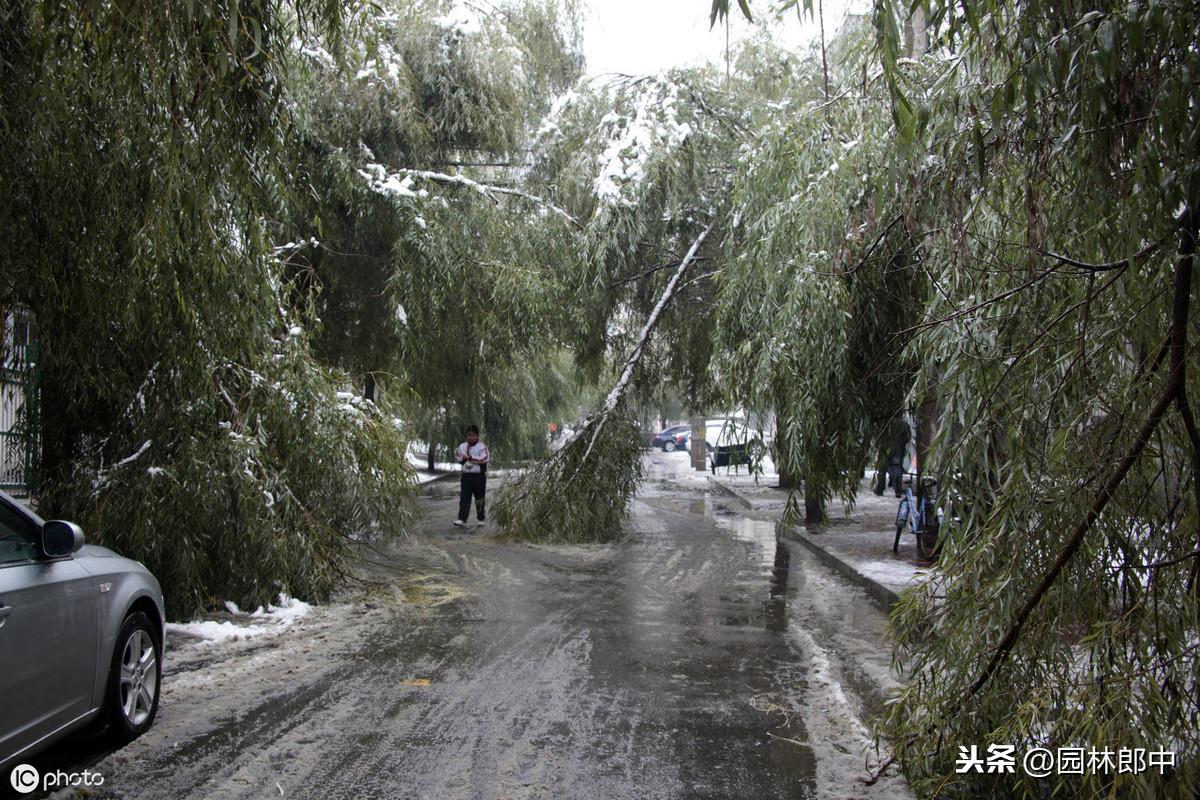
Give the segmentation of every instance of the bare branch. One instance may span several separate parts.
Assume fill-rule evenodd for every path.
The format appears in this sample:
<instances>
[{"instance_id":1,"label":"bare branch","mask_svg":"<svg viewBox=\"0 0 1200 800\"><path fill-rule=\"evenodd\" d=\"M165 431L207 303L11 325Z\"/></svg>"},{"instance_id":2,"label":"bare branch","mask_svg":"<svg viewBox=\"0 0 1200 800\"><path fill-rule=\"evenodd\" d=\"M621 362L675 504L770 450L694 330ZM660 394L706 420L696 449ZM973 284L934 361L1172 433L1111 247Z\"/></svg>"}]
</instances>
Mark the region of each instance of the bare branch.
<instances>
[{"instance_id":1,"label":"bare branch","mask_svg":"<svg viewBox=\"0 0 1200 800\"><path fill-rule=\"evenodd\" d=\"M244 420L238 408L226 390L218 374L214 371L212 375L212 381L217 392L230 412L232 419L233 430L237 433L241 433L244 428Z\"/></svg>"},{"instance_id":2,"label":"bare branch","mask_svg":"<svg viewBox=\"0 0 1200 800\"><path fill-rule=\"evenodd\" d=\"M398 193L385 187L389 179L398 176L406 176L448 186L458 186L472 189L489 198L494 202L498 202L496 195L506 195L520 198L540 206L562 217L578 228L582 227L576 218L560 207L540 197L514 188L492 184L484 184L461 175L454 175L431 171L401 168L388 175L381 165L368 165L369 171L359 171L362 175L370 180L373 188L383 193Z\"/></svg>"},{"instance_id":3,"label":"bare branch","mask_svg":"<svg viewBox=\"0 0 1200 800\"><path fill-rule=\"evenodd\" d=\"M720 269L704 273L688 280L679 287L680 290L697 283L720 274L723 271Z\"/></svg>"},{"instance_id":4,"label":"bare branch","mask_svg":"<svg viewBox=\"0 0 1200 800\"><path fill-rule=\"evenodd\" d=\"M1074 267L1080 270L1090 272L1101 272L1110 271L1132 267L1158 250L1167 241L1165 237L1148 245L1130 257L1116 261L1096 264L1081 261L1050 251L1038 248L1037 252L1045 256L1056 260L1063 264Z\"/></svg>"},{"instance_id":5,"label":"bare branch","mask_svg":"<svg viewBox=\"0 0 1200 800\"><path fill-rule=\"evenodd\" d=\"M608 288L613 289L637 281L654 273L678 265L673 262L672 263L664 264L653 267L631 277L625 278L610 284ZM693 260L697 262L707 260L705 257L697 257Z\"/></svg>"}]
</instances>

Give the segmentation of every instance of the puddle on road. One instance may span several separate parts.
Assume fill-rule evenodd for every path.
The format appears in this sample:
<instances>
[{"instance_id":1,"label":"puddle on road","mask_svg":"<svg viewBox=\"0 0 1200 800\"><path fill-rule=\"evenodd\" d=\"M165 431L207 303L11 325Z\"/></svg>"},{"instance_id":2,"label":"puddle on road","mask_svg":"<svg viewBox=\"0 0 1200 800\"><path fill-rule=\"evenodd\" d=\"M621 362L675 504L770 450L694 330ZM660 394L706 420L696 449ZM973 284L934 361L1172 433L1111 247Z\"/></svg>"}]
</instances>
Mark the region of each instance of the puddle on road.
<instances>
[{"instance_id":1,"label":"puddle on road","mask_svg":"<svg viewBox=\"0 0 1200 800\"><path fill-rule=\"evenodd\" d=\"M405 604L422 608L436 608L459 599L465 596L462 590L434 575L414 576L397 587L402 599Z\"/></svg>"}]
</instances>

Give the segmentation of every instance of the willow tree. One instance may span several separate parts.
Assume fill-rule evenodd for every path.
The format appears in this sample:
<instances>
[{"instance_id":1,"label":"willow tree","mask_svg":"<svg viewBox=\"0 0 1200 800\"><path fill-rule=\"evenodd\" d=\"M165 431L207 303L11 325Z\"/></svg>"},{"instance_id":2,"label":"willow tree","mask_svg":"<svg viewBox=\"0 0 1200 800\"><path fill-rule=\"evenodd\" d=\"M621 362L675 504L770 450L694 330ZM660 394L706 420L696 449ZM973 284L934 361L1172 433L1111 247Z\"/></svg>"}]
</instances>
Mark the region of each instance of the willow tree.
<instances>
[{"instance_id":1,"label":"willow tree","mask_svg":"<svg viewBox=\"0 0 1200 800\"><path fill-rule=\"evenodd\" d=\"M801 293L819 287L824 325L743 308L743 328L772 321L795 364L850 355L849 327L863 307L847 299L859 276L879 285L861 300L883 299L889 270L916 287L900 306L916 316L898 326L880 319L865 328L869 362L901 342L900 368L914 370L908 405L925 405L938 422L923 470L941 477L943 497L953 498L940 564L927 583L905 594L893 617L897 663L910 678L884 716L880 733L917 790L954 796L1072 795L1193 796L1198 786L1198 669L1200 440L1191 404L1198 382L1187 369L1198 325L1191 310L1200 128L1193 90L1200 69L1195 10L1188 4L917 3L900 7L881 0L873 13L883 70L862 73L887 84L884 124L865 127L876 159L855 164L828 146L826 169L836 166L833 216L788 213L805 195L782 201L779 182L747 183L749 196L764 192L756 219L807 252L828 224L868 243L857 260L808 256L810 264L828 262L830 275L795 272ZM1173 767L1109 768L1085 755L1084 775L958 770L962 751L1009 745L1020 755L1035 747L1175 752ZM829 386L794 379L808 426L827 426L826 442L854 441L854 423L820 402ZM922 60L903 57L901 24L915 8L929 21L933 52ZM810 175L821 169L815 157L832 131L780 156ZM819 469L824 454L806 438L801 447ZM750 175L790 169L760 164ZM818 122L802 118L791 123L802 131ZM778 307L801 302L785 291ZM838 189L847 166L857 172Z\"/></svg>"},{"instance_id":2,"label":"willow tree","mask_svg":"<svg viewBox=\"0 0 1200 800\"><path fill-rule=\"evenodd\" d=\"M375 387L386 384L388 400L417 436L435 443L459 435L466 422L480 422L497 455L511 460L543 453L546 423L571 401L573 379L557 368L555 270L570 257L570 218L538 216L544 205L512 188L525 165L529 140L555 94L577 79L580 67L577 17L571 3L540 0L506 3L484 14L468 6L428 0L399 0L360 9L339 60L328 55L319 36L304 45L305 62L295 76L297 179L307 188L290 212L285 237L305 244L290 254L289 268L315 292L312 323L321 357L359 374L364 393L379 398Z\"/></svg>"},{"instance_id":3,"label":"willow tree","mask_svg":"<svg viewBox=\"0 0 1200 800\"><path fill-rule=\"evenodd\" d=\"M892 159L891 120L886 86L879 80L862 81L865 31L853 27L834 40L831 98L825 98L822 66L817 52L796 65L795 91L760 121L739 160L734 193L736 227L726 245L730 253L720 276L714 365L732 402L762 414L775 414L776 433L775 459L780 472L802 477L807 521L819 522L826 502L836 494L852 505L864 466L874 462L891 418L901 414L911 366L900 359L901 332L918 310L924 281L905 261L911 242L896 205L903 189Z\"/></svg>"},{"instance_id":4,"label":"willow tree","mask_svg":"<svg viewBox=\"0 0 1200 800\"><path fill-rule=\"evenodd\" d=\"M1192 88L1200 74L1195 8L1185 4L928 4L938 55L912 69L896 59L895 9L882 2L875 8L885 69L894 84L898 155L910 164L913 197L922 198L921 259L934 285L909 353L921 361L921 383L936 387L943 423L931 455L962 502L963 528L946 544L938 577L907 596L894 617L899 661L913 675L884 724L906 773L919 785L963 794L1058 791L1192 796L1197 791L1200 719L1198 671L1200 440L1191 404L1199 384L1187 368L1198 326L1190 305L1197 202L1200 198L1200 127ZM955 775L958 744L1173 750L1179 762L1174 769L1055 777Z\"/></svg>"},{"instance_id":5,"label":"willow tree","mask_svg":"<svg viewBox=\"0 0 1200 800\"><path fill-rule=\"evenodd\" d=\"M9 2L0 10L0 187L6 198L0 216L6 246L0 259L0 308L22 303L35 313L41 339L42 513L79 519L91 537L145 562L161 579L172 613L225 599L259 603L282 591L318 596L337 578L350 538L398 531L406 517L403 442L373 406L336 394L344 378L315 363L275 249L282 244L266 220L280 218L288 187L286 76L300 57L300 39L318 32L336 49L343 29L341 3L288 2L103 3Z\"/></svg>"},{"instance_id":6,"label":"willow tree","mask_svg":"<svg viewBox=\"0 0 1200 800\"><path fill-rule=\"evenodd\" d=\"M657 76L600 78L563 97L543 126L533 151L534 167L527 178L529 189L552 198L579 222L579 254L573 271L560 277L567 305L564 335L582 369L613 388L575 439L510 489L498 507L499 518L509 531L533 538L585 541L609 540L619 535L621 520L640 474L639 443L632 419L634 402L673 382L698 407L711 382L705 372L711 341L705 329L710 315L696 312L712 298L710 267L716 251L700 239L710 230L709 242L719 239L725 223L729 167L743 111L719 87L712 71L694 71Z\"/></svg>"}]
</instances>

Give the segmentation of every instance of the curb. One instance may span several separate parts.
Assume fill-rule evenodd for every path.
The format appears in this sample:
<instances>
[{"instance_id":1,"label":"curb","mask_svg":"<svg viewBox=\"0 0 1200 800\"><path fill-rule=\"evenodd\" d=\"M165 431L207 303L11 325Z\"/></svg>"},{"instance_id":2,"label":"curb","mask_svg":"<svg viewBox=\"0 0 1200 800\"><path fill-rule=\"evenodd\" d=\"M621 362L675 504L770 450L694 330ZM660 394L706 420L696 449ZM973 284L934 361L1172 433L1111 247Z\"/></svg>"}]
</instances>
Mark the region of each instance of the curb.
<instances>
[{"instance_id":1,"label":"curb","mask_svg":"<svg viewBox=\"0 0 1200 800\"><path fill-rule=\"evenodd\" d=\"M861 573L852 566L813 540L809 534L794 526L783 526L781 522L777 527L777 533L786 539L802 544L817 556L820 561L847 579L864 589L868 596L886 613L890 613L891 609L899 600L899 594Z\"/></svg>"},{"instance_id":2,"label":"curb","mask_svg":"<svg viewBox=\"0 0 1200 800\"><path fill-rule=\"evenodd\" d=\"M705 476L710 486L717 489L743 507L749 510L754 510L753 503L733 489L720 481L712 475Z\"/></svg>"},{"instance_id":3,"label":"curb","mask_svg":"<svg viewBox=\"0 0 1200 800\"><path fill-rule=\"evenodd\" d=\"M776 525L777 536L802 544L817 556L820 561L848 580L864 589L868 596L886 613L890 613L891 609L899 600L899 594L862 573L814 540L812 536L797 526L784 526L781 522ZM753 502L713 476L709 475L708 480L710 485L746 509L754 510Z\"/></svg>"}]
</instances>

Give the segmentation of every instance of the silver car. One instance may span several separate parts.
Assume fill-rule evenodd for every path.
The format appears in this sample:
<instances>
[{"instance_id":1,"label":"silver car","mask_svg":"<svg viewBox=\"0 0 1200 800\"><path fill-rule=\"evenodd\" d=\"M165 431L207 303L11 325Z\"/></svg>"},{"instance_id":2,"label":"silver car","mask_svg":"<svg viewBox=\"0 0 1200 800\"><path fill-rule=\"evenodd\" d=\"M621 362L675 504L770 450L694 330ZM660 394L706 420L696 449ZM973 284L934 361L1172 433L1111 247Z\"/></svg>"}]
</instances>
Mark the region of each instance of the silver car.
<instances>
[{"instance_id":1,"label":"silver car","mask_svg":"<svg viewBox=\"0 0 1200 800\"><path fill-rule=\"evenodd\" d=\"M102 547L84 544L83 533L75 523L43 520L8 495L0 491L0 771L77 729L104 726L119 744L133 739L149 729L157 712L162 663L164 608L159 582L144 566Z\"/></svg>"}]
</instances>

